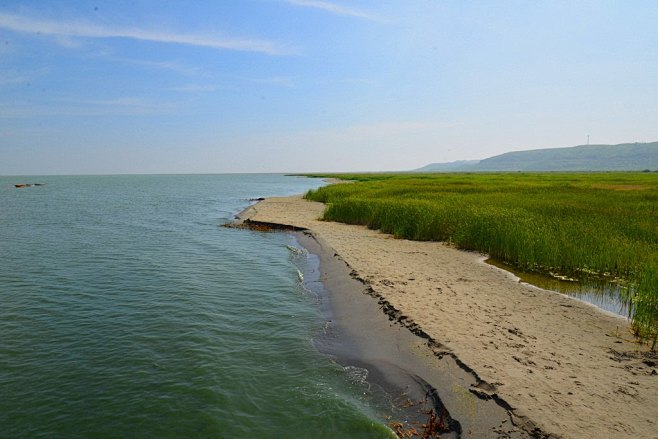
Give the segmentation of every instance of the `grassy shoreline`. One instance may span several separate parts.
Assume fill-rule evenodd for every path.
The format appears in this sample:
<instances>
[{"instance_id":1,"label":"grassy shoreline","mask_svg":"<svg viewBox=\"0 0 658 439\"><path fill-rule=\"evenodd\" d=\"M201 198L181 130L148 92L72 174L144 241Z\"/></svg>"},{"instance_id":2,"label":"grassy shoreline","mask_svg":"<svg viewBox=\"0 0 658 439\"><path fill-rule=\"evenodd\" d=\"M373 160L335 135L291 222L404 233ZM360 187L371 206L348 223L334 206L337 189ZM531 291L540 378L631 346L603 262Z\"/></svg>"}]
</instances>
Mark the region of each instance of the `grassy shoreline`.
<instances>
[{"instance_id":1,"label":"grassy shoreline","mask_svg":"<svg viewBox=\"0 0 658 439\"><path fill-rule=\"evenodd\" d=\"M626 284L623 299L631 302L633 327L639 337L655 342L658 335L658 175L654 173L540 173L496 173L492 174L346 174L330 176L354 180L356 184L327 186L308 193L307 198L328 204L323 219L367 226L405 239L449 242L459 248L484 252L495 258L525 270L551 272L571 277L604 276L617 279Z\"/></svg>"}]
</instances>

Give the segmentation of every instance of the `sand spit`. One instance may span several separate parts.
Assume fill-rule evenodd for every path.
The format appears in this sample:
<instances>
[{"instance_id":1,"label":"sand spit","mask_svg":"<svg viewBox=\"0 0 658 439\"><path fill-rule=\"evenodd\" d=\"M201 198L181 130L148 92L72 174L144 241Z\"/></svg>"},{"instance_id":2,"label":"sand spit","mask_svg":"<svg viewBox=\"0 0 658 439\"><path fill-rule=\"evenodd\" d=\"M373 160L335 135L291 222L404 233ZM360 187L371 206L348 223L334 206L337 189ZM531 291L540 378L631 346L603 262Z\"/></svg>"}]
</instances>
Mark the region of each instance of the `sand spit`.
<instances>
[{"instance_id":1,"label":"sand spit","mask_svg":"<svg viewBox=\"0 0 658 439\"><path fill-rule=\"evenodd\" d=\"M456 250L444 244L403 240L362 227L319 221L325 205L295 197L266 199L242 213L242 219L309 229L324 240L353 269L353 275L363 282L389 315L414 332L427 338L429 347L437 356L451 355L477 377L479 385L469 390L482 398L492 398L508 406L518 423L538 427L544 435L568 438L658 438L658 360L643 347L634 342L627 320L601 311L589 305L557 293L546 291L521 283L513 275L484 263L480 254Z\"/></svg>"}]
</instances>

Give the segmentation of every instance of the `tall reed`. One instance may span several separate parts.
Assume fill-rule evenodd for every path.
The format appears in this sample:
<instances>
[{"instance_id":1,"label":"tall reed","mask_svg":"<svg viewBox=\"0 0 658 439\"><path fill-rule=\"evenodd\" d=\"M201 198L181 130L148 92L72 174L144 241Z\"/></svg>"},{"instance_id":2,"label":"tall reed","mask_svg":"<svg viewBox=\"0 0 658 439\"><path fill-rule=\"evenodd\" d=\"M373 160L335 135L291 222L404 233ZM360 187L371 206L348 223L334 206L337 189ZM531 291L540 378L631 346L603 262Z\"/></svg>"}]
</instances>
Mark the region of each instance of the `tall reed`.
<instances>
[{"instance_id":1,"label":"tall reed","mask_svg":"<svg viewBox=\"0 0 658 439\"><path fill-rule=\"evenodd\" d=\"M484 252L495 258L523 269L558 273L573 277L596 274L622 278L631 284L626 300L633 302L633 324L638 336L655 339L658 332L658 173L537 174L510 174L344 175L346 179L355 180L354 184L331 185L308 193L306 198L327 203L324 219L362 225L389 233L401 238L450 242L459 248Z\"/></svg>"}]
</instances>

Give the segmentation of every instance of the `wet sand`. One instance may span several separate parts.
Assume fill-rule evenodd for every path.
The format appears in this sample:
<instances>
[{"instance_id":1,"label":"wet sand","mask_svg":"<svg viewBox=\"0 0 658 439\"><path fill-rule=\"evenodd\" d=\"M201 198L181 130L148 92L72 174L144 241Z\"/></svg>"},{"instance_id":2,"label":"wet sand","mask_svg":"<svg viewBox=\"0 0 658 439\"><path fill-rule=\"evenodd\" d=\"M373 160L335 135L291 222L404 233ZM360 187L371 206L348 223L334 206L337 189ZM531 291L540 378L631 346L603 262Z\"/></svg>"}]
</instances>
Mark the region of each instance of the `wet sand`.
<instances>
[{"instance_id":1,"label":"wet sand","mask_svg":"<svg viewBox=\"0 0 658 439\"><path fill-rule=\"evenodd\" d=\"M428 423L430 409L443 420L444 427L442 438L471 437L489 437L528 438L528 434L515 424L507 409L492 399L481 398L468 390L479 385L474 376L449 355L440 357L427 347L427 340L416 335L381 311L381 305L364 284L354 277L348 265L320 238L309 232L296 232L298 243L320 259L318 272L304 274L304 285L323 299L323 308L327 321L324 331L314 339L318 350L331 356L337 363L346 368L367 371L367 380L374 398L380 396L390 404L390 418L387 423L401 432L417 431L422 436L423 425Z\"/></svg>"},{"instance_id":2,"label":"wet sand","mask_svg":"<svg viewBox=\"0 0 658 439\"><path fill-rule=\"evenodd\" d=\"M491 401L508 412L513 423L532 435L571 438L613 437L658 438L658 366L656 357L634 341L627 320L566 296L521 283L509 273L484 263L484 255L460 251L443 244L402 240L362 227L319 221L324 205L297 197L267 199L243 212L242 218L254 225L286 225L308 230L322 246L326 267L330 258L338 260L351 270L351 277L359 281L368 298L391 319L418 336L410 343L425 362L425 370L436 371L442 377L440 360L448 358L471 379L456 387L457 378L432 384L452 417L468 427L461 432L464 437L505 437L513 430L495 432L503 418L496 418L493 425L479 426L473 419L499 416L476 410L463 401ZM325 282L348 275L328 273ZM360 320L358 315L346 316L342 321ZM354 296L354 286L344 290ZM361 345L368 348L367 338Z\"/></svg>"}]
</instances>

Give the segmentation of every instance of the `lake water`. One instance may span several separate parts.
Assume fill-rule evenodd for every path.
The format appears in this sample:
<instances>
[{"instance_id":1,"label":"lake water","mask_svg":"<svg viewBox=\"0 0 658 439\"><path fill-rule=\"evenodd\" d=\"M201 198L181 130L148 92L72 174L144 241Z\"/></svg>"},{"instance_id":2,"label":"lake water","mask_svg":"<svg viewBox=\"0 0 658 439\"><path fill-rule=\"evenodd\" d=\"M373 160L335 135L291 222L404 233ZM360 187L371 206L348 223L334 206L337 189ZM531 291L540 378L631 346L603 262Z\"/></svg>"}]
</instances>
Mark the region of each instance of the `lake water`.
<instances>
[{"instance_id":1,"label":"lake water","mask_svg":"<svg viewBox=\"0 0 658 439\"><path fill-rule=\"evenodd\" d=\"M366 384L316 350L312 340L325 324L315 296L303 287L298 266L306 263L292 234L260 233L219 227L248 205L251 197L295 194L323 184L318 180L278 175L184 175L178 176L114 176L0 177L0 438L100 438L389 437L380 408L364 396ZM47 185L16 189L14 183L43 183Z\"/></svg>"}]
</instances>

